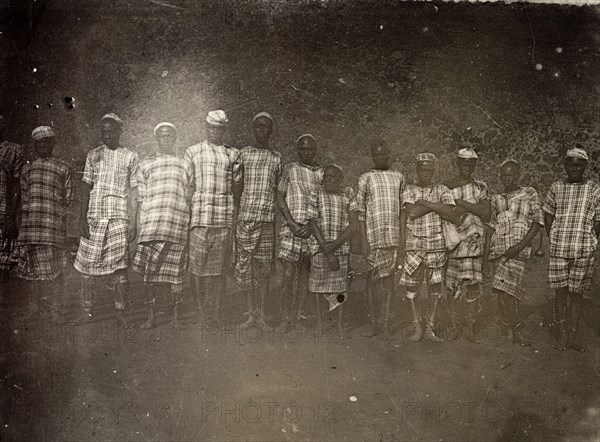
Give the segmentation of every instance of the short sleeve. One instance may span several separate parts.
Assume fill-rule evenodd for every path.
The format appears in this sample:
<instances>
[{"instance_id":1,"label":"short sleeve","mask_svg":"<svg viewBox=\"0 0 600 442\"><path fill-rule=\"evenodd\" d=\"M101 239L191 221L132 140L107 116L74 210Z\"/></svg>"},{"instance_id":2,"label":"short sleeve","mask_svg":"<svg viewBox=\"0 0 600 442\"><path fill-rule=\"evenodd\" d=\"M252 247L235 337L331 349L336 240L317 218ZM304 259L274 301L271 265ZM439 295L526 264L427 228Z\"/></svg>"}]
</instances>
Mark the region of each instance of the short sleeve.
<instances>
[{"instance_id":1,"label":"short sleeve","mask_svg":"<svg viewBox=\"0 0 600 442\"><path fill-rule=\"evenodd\" d=\"M479 199L481 201L490 199L489 189L487 184L483 181L479 181L478 183L480 188L480 192Z\"/></svg>"},{"instance_id":2,"label":"short sleeve","mask_svg":"<svg viewBox=\"0 0 600 442\"><path fill-rule=\"evenodd\" d=\"M283 167L282 170L278 184L277 189L277 190L286 194L289 184L289 178L288 167Z\"/></svg>"},{"instance_id":3,"label":"short sleeve","mask_svg":"<svg viewBox=\"0 0 600 442\"><path fill-rule=\"evenodd\" d=\"M319 196L320 190L314 190L309 193L307 212L307 219L318 220L319 216Z\"/></svg>"},{"instance_id":4,"label":"short sleeve","mask_svg":"<svg viewBox=\"0 0 600 442\"><path fill-rule=\"evenodd\" d=\"M87 154L82 181L90 185L94 185L94 169L96 162L97 153L96 150L93 150Z\"/></svg>"},{"instance_id":5,"label":"short sleeve","mask_svg":"<svg viewBox=\"0 0 600 442\"><path fill-rule=\"evenodd\" d=\"M21 168L20 178L21 202L24 207L28 203L28 199L29 195L28 196L29 180L28 182L29 175L30 163L26 163L22 169Z\"/></svg>"},{"instance_id":6,"label":"short sleeve","mask_svg":"<svg viewBox=\"0 0 600 442\"><path fill-rule=\"evenodd\" d=\"M529 213L530 223L537 223L544 226L544 216L543 212L537 191L533 188L529 188L529 196L531 209Z\"/></svg>"},{"instance_id":7,"label":"short sleeve","mask_svg":"<svg viewBox=\"0 0 600 442\"><path fill-rule=\"evenodd\" d=\"M415 194L412 190L413 190L412 186L408 185L410 186L405 186L405 187L401 194L401 199L402 206L403 208L405 204L415 204L416 201Z\"/></svg>"},{"instance_id":8,"label":"short sleeve","mask_svg":"<svg viewBox=\"0 0 600 442\"><path fill-rule=\"evenodd\" d=\"M366 206L367 184L367 177L363 175L359 178L356 196L354 197L353 211L358 212L359 216L359 220L364 221L366 212Z\"/></svg>"},{"instance_id":9,"label":"short sleeve","mask_svg":"<svg viewBox=\"0 0 600 442\"><path fill-rule=\"evenodd\" d=\"M74 188L73 175L73 171L71 167L67 167L66 169L64 185L65 187L65 205L68 206L72 204L73 200Z\"/></svg>"},{"instance_id":10,"label":"short sleeve","mask_svg":"<svg viewBox=\"0 0 600 442\"><path fill-rule=\"evenodd\" d=\"M243 180L244 174L244 168L242 152L238 151L232 155L233 159L232 168L232 179L234 183L239 183Z\"/></svg>"},{"instance_id":11,"label":"short sleeve","mask_svg":"<svg viewBox=\"0 0 600 442\"><path fill-rule=\"evenodd\" d=\"M498 197L497 195L493 195L490 200L491 206L491 215L489 223L486 224L491 228L495 230L497 224L498 212Z\"/></svg>"},{"instance_id":12,"label":"short sleeve","mask_svg":"<svg viewBox=\"0 0 600 442\"><path fill-rule=\"evenodd\" d=\"M138 201L143 201L146 195L147 187L147 180L145 174L145 165L143 161L142 163L138 165L137 171L136 178L138 193Z\"/></svg>"},{"instance_id":13,"label":"short sleeve","mask_svg":"<svg viewBox=\"0 0 600 442\"><path fill-rule=\"evenodd\" d=\"M133 188L137 187L138 183L138 178L139 164L138 155L137 153L133 153L132 157L129 164L129 179L130 187Z\"/></svg>"},{"instance_id":14,"label":"short sleeve","mask_svg":"<svg viewBox=\"0 0 600 442\"><path fill-rule=\"evenodd\" d=\"M600 188L595 194L596 198L595 199L595 208L594 221L596 222L600 222Z\"/></svg>"},{"instance_id":15,"label":"short sleeve","mask_svg":"<svg viewBox=\"0 0 600 442\"><path fill-rule=\"evenodd\" d=\"M13 167L13 178L18 178L20 175L23 168L26 163L23 149L21 146L17 146L15 150L15 157Z\"/></svg>"},{"instance_id":16,"label":"short sleeve","mask_svg":"<svg viewBox=\"0 0 600 442\"><path fill-rule=\"evenodd\" d=\"M450 191L446 186L442 185L440 189L441 194L440 197L441 203L447 205L455 205L454 197Z\"/></svg>"},{"instance_id":17,"label":"short sleeve","mask_svg":"<svg viewBox=\"0 0 600 442\"><path fill-rule=\"evenodd\" d=\"M542 208L543 211L550 214L551 215L555 215L556 211L556 201L555 188L555 184L553 184L550 188L547 194L545 202Z\"/></svg>"}]
</instances>

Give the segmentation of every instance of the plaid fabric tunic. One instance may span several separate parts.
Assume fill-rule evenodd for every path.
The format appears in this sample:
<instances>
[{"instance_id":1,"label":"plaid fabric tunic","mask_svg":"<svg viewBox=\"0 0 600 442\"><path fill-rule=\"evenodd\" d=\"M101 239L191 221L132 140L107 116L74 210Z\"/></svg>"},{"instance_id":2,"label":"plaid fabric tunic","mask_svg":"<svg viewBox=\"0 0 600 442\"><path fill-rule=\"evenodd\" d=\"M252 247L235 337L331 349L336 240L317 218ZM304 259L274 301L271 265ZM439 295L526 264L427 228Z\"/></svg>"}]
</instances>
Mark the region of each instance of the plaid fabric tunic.
<instances>
[{"instance_id":1,"label":"plaid fabric tunic","mask_svg":"<svg viewBox=\"0 0 600 442\"><path fill-rule=\"evenodd\" d=\"M18 239L19 244L39 244L54 245L64 247L66 238L66 220L67 208L71 204L73 196L73 178L71 169L66 161L52 157L45 159L38 159L24 166L21 175L22 209L21 226Z\"/></svg>"},{"instance_id":2,"label":"plaid fabric tunic","mask_svg":"<svg viewBox=\"0 0 600 442\"><path fill-rule=\"evenodd\" d=\"M406 251L414 251L418 250L428 252L441 251L445 251L446 247L442 224L442 219L436 212L430 212L425 215L415 219L407 218L406 247ZM447 186L439 183L429 187L423 187L414 184L407 185L402 194L402 200L403 204L409 203L414 204L421 199L431 202L454 205L454 200Z\"/></svg>"},{"instance_id":3,"label":"plaid fabric tunic","mask_svg":"<svg viewBox=\"0 0 600 442\"><path fill-rule=\"evenodd\" d=\"M595 221L600 221L600 186L594 182L588 180L583 183L569 183L565 181L557 181L552 184L543 206L544 211L555 216L550 232L550 257L574 258L587 257L593 254L597 246L598 241L593 226Z\"/></svg>"},{"instance_id":4,"label":"plaid fabric tunic","mask_svg":"<svg viewBox=\"0 0 600 442\"><path fill-rule=\"evenodd\" d=\"M191 164L186 160L173 155L166 155L157 153L140 162L137 176L139 201L141 201L140 214L141 227L138 241L141 243L151 241L166 241L178 244L183 244L187 243L190 210L186 198L192 178L192 171Z\"/></svg>"},{"instance_id":5,"label":"plaid fabric tunic","mask_svg":"<svg viewBox=\"0 0 600 442\"><path fill-rule=\"evenodd\" d=\"M450 254L450 258L459 258L479 256L483 256L483 244L484 240L483 231L483 224L480 218L475 215L468 213L459 229L466 230L468 224L476 224L479 228L470 237L460 243ZM475 180L462 186L457 187L450 190L454 200L460 199L472 203L477 203L489 199L489 189L485 182L478 180Z\"/></svg>"},{"instance_id":6,"label":"plaid fabric tunic","mask_svg":"<svg viewBox=\"0 0 600 442\"><path fill-rule=\"evenodd\" d=\"M242 171L238 160L239 150L232 147L214 145L205 140L201 143L191 146L185 151L185 158L192 164L194 189L192 201L192 215L190 227L231 227L233 222L234 204L232 189L232 182L239 182Z\"/></svg>"},{"instance_id":7,"label":"plaid fabric tunic","mask_svg":"<svg viewBox=\"0 0 600 442\"><path fill-rule=\"evenodd\" d=\"M312 202L309 215L311 219L315 219L319 228L326 242L334 242L349 225L349 208L352 195L328 193L322 188L311 194ZM337 255L346 255L350 253L350 247L347 240L343 245L334 252ZM311 251L314 255L320 251L320 246L314 236L311 236Z\"/></svg>"},{"instance_id":8,"label":"plaid fabric tunic","mask_svg":"<svg viewBox=\"0 0 600 442\"><path fill-rule=\"evenodd\" d=\"M319 187L323 178L323 170L321 166L316 166L312 167L298 162L293 162L284 166L278 186L278 190L285 193L286 202L290 211L292 218L300 224L306 224L310 220L311 202L311 196Z\"/></svg>"},{"instance_id":9,"label":"plaid fabric tunic","mask_svg":"<svg viewBox=\"0 0 600 442\"><path fill-rule=\"evenodd\" d=\"M537 192L533 187L522 187L512 192L493 195L491 199L492 213L492 218L489 226L495 230L491 240L490 258L493 259L505 253L509 248L518 244L526 235L533 223L544 225L544 218ZM528 245L518 256L519 259L525 260L529 258L532 246Z\"/></svg>"},{"instance_id":10,"label":"plaid fabric tunic","mask_svg":"<svg viewBox=\"0 0 600 442\"><path fill-rule=\"evenodd\" d=\"M243 182L244 186L241 198L238 216L238 220L244 221L267 222L273 222L275 215L274 193L282 170L281 161L281 155L274 150L260 149L251 146L247 146L240 151L239 161L243 170ZM235 178L240 179L241 173Z\"/></svg>"},{"instance_id":11,"label":"plaid fabric tunic","mask_svg":"<svg viewBox=\"0 0 600 442\"><path fill-rule=\"evenodd\" d=\"M19 176L22 168L25 163L23 149L20 145L6 141L0 143L0 221L4 222L4 217L14 215L9 213L11 207L9 202L13 196L9 194L12 192L11 186ZM0 238L2 238L2 225L0 225Z\"/></svg>"},{"instance_id":12,"label":"plaid fabric tunic","mask_svg":"<svg viewBox=\"0 0 600 442\"><path fill-rule=\"evenodd\" d=\"M90 199L87 217L97 219L128 219L128 202L130 189L137 186L138 154L123 146L113 150L102 144L88 153L84 170L83 181L93 186L90 195Z\"/></svg>"},{"instance_id":13,"label":"plaid fabric tunic","mask_svg":"<svg viewBox=\"0 0 600 442\"><path fill-rule=\"evenodd\" d=\"M358 211L359 219L366 222L367 240L371 248L375 249L398 246L400 233L400 208L401 196L405 187L405 179L402 173L392 170L372 170L365 173L359 178L357 194L352 204L351 211Z\"/></svg>"}]
</instances>

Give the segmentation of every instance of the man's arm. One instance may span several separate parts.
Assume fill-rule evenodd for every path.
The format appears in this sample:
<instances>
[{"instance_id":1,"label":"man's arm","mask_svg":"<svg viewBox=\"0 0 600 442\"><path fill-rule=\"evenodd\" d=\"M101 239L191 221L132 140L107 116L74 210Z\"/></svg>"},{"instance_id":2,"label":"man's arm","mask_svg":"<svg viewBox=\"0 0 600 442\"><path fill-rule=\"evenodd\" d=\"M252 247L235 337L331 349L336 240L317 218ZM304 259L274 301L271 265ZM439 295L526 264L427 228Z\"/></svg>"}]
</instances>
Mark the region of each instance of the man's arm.
<instances>
[{"instance_id":1,"label":"man's arm","mask_svg":"<svg viewBox=\"0 0 600 442\"><path fill-rule=\"evenodd\" d=\"M277 189L275 196L276 205L286 221L292 231L293 235L299 236L303 238L309 238L311 231L309 225L305 226L302 226L296 222L293 218L291 214L285 198L286 196L285 192Z\"/></svg>"},{"instance_id":2,"label":"man's arm","mask_svg":"<svg viewBox=\"0 0 600 442\"><path fill-rule=\"evenodd\" d=\"M484 226L485 233L484 246L484 250L482 266L482 272L485 277L488 278L491 276L489 266L489 258L491 243L491 239L494 233L494 229L488 225Z\"/></svg>"},{"instance_id":3,"label":"man's arm","mask_svg":"<svg viewBox=\"0 0 600 442\"><path fill-rule=\"evenodd\" d=\"M593 228L597 237L598 236L600 235L600 221L595 221L594 224Z\"/></svg>"},{"instance_id":4,"label":"man's arm","mask_svg":"<svg viewBox=\"0 0 600 442\"><path fill-rule=\"evenodd\" d=\"M80 235L86 239L90 239L89 227L87 219L88 210L89 206L90 194L93 186L83 181L82 186L81 202L80 211Z\"/></svg>"},{"instance_id":5,"label":"man's arm","mask_svg":"<svg viewBox=\"0 0 600 442\"><path fill-rule=\"evenodd\" d=\"M403 207L402 206L402 211L405 211L407 213L407 217L410 217L411 220L421 217L435 210L426 205L415 202L416 203L405 203ZM420 200L423 201L425 200Z\"/></svg>"},{"instance_id":6,"label":"man's arm","mask_svg":"<svg viewBox=\"0 0 600 442\"><path fill-rule=\"evenodd\" d=\"M530 227L527 233L523 239L517 244L511 247L502 255L509 259L513 259L533 240L540 230L542 226L538 223L534 221Z\"/></svg>"},{"instance_id":7,"label":"man's arm","mask_svg":"<svg viewBox=\"0 0 600 442\"><path fill-rule=\"evenodd\" d=\"M548 237L550 237L550 233L553 222L555 218L556 217L548 212L544 212L544 224L546 232Z\"/></svg>"},{"instance_id":8,"label":"man's arm","mask_svg":"<svg viewBox=\"0 0 600 442\"><path fill-rule=\"evenodd\" d=\"M491 204L489 200L484 200L477 203L471 203L460 199L456 199L455 202L460 211L461 208L463 213L469 212L477 216L485 223L489 222L491 218Z\"/></svg>"},{"instance_id":9,"label":"man's arm","mask_svg":"<svg viewBox=\"0 0 600 442\"><path fill-rule=\"evenodd\" d=\"M440 203L423 200L419 200L415 203L420 206L428 208L430 212L432 211L436 213L446 220L456 224L459 222L460 216L456 213L459 212L454 205Z\"/></svg>"},{"instance_id":10,"label":"man's arm","mask_svg":"<svg viewBox=\"0 0 600 442\"><path fill-rule=\"evenodd\" d=\"M415 205L407 203L401 208L400 217L400 239L397 258L396 259L396 268L399 269L403 267L404 263L406 247L406 229L408 216L409 216L407 208L409 205L414 207Z\"/></svg>"},{"instance_id":11,"label":"man's arm","mask_svg":"<svg viewBox=\"0 0 600 442\"><path fill-rule=\"evenodd\" d=\"M131 242L134 240L137 234L137 226L139 214L139 207L140 205L138 199L138 190L136 186L130 190L130 203L131 207L130 209L132 214L129 232L128 233L128 241Z\"/></svg>"}]
</instances>

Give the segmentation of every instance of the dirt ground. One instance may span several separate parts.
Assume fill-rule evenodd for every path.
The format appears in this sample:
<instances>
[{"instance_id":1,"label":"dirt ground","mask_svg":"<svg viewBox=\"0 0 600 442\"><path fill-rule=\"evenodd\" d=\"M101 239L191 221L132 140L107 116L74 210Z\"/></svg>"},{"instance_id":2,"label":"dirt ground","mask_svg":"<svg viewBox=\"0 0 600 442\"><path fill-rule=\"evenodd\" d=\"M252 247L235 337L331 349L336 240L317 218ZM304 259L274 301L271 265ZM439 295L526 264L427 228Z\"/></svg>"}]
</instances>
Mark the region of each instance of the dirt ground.
<instances>
[{"instance_id":1,"label":"dirt ground","mask_svg":"<svg viewBox=\"0 0 600 442\"><path fill-rule=\"evenodd\" d=\"M31 33L17 16L1 21L2 112L11 118L11 137L21 143L34 125L52 123L59 133L59 155L78 166L97 141L97 119L112 110L127 120L124 142L144 156L153 151L151 128L160 120L174 121L180 129L179 147L183 149L202 137L202 117L209 108L226 108L232 121L228 140L237 147L250 142L249 117L258 110L272 110L277 119L274 141L288 162L296 135L309 131L318 135L322 162L341 162L350 185L369 165L364 153L365 141L377 135L389 140L397 156L395 167L410 174L415 152L428 149L442 158L441 176L453 173L449 161L458 145L471 144L482 154L479 172L497 190L497 160L512 155L524 161L524 183L536 186L542 195L560 170L559 154L576 141L592 153L591 178L598 179L598 74L600 70L597 9L512 5L397 4L393 1L306 1L242 0L238 1L142 0L95 1L47 0L45 10L38 5ZM184 331L169 328L167 304L155 330L123 329L114 322L109 280L98 282L96 296L97 314L89 325L53 324L45 314L32 318L28 312L29 285L14 279L3 294L0 328L0 440L356 441L457 440L481 441L544 440L600 440L600 310L597 303L600 275L595 275L594 300L587 304L582 338L590 353L555 352L547 324L552 320L551 293L546 287L547 256L529 261L523 315L529 348L509 346L500 337L495 300L487 294L476 332L482 343L474 345L448 327L447 303L441 305L439 333L447 341L442 344L408 342L409 309L399 290L394 303L395 334L389 342L360 336L367 324L363 278L354 279L345 312L350 338L340 342L330 330L318 339L312 315L306 333L277 333L259 329L239 330L245 303L229 280L222 325L203 329L195 326L187 294L183 313ZM81 277L68 265L62 315L68 322L77 315ZM139 326L145 317L140 280L133 274L130 319ZM70 236L76 237L78 207L72 209ZM271 315L278 311L278 296L268 304ZM76 97L74 110L65 105L64 97Z\"/></svg>"},{"instance_id":2,"label":"dirt ground","mask_svg":"<svg viewBox=\"0 0 600 442\"><path fill-rule=\"evenodd\" d=\"M472 344L448 327L447 303L443 303L439 330L446 343L409 343L409 310L400 293L395 299L395 333L390 341L361 337L366 324L363 282L357 278L344 312L350 338L340 341L329 327L321 338L317 337L314 315L309 315L308 331L283 333L259 329L240 330L244 301L233 287L227 290L223 324L204 329L196 326L187 301L183 313L184 330L176 331L168 326L168 307L164 302L158 328L149 331L119 328L113 318L111 293L106 280L97 284L98 313L92 323L55 325L44 315L33 319L27 315L26 285L17 281L3 307L2 338L2 440L212 440L290 441L519 440L597 440L600 417L600 358L597 323L590 314L582 336L591 353L556 352L547 327L552 315L545 283L546 258L535 258L530 262L526 288L528 303L521 313L525 320L525 335L534 344L528 348L510 346L501 339L502 328L497 320L494 300L486 296L477 332L482 344ZM72 269L68 274L64 318L70 321L77 313L79 278ZM134 305L128 316L139 325L145 317L141 288L136 278L133 288ZM314 313L314 305L309 302L309 313Z\"/></svg>"}]
</instances>

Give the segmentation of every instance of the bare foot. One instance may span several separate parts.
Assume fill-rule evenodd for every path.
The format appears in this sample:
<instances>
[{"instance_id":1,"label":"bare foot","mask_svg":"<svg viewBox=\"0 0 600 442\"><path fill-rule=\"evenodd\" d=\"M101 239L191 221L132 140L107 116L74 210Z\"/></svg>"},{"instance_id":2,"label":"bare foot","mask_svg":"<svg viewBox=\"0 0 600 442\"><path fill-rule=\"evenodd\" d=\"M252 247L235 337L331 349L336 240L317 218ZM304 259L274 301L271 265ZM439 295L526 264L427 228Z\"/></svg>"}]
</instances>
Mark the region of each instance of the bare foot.
<instances>
[{"instance_id":1,"label":"bare foot","mask_svg":"<svg viewBox=\"0 0 600 442\"><path fill-rule=\"evenodd\" d=\"M148 320L143 323L140 327L140 328L144 330L148 330L155 327L155 319L153 318L149 318Z\"/></svg>"},{"instance_id":2,"label":"bare foot","mask_svg":"<svg viewBox=\"0 0 600 442\"><path fill-rule=\"evenodd\" d=\"M177 330L183 330L183 327L179 321L177 317L173 317L170 324L171 327Z\"/></svg>"},{"instance_id":3,"label":"bare foot","mask_svg":"<svg viewBox=\"0 0 600 442\"><path fill-rule=\"evenodd\" d=\"M372 326L367 330L367 331L362 334L362 336L368 338L372 338L379 335L382 331L380 327Z\"/></svg>"},{"instance_id":4,"label":"bare foot","mask_svg":"<svg viewBox=\"0 0 600 442\"><path fill-rule=\"evenodd\" d=\"M120 311L118 311L116 315L116 318L118 322L123 328L128 328L132 326L126 318L124 312Z\"/></svg>"}]
</instances>

